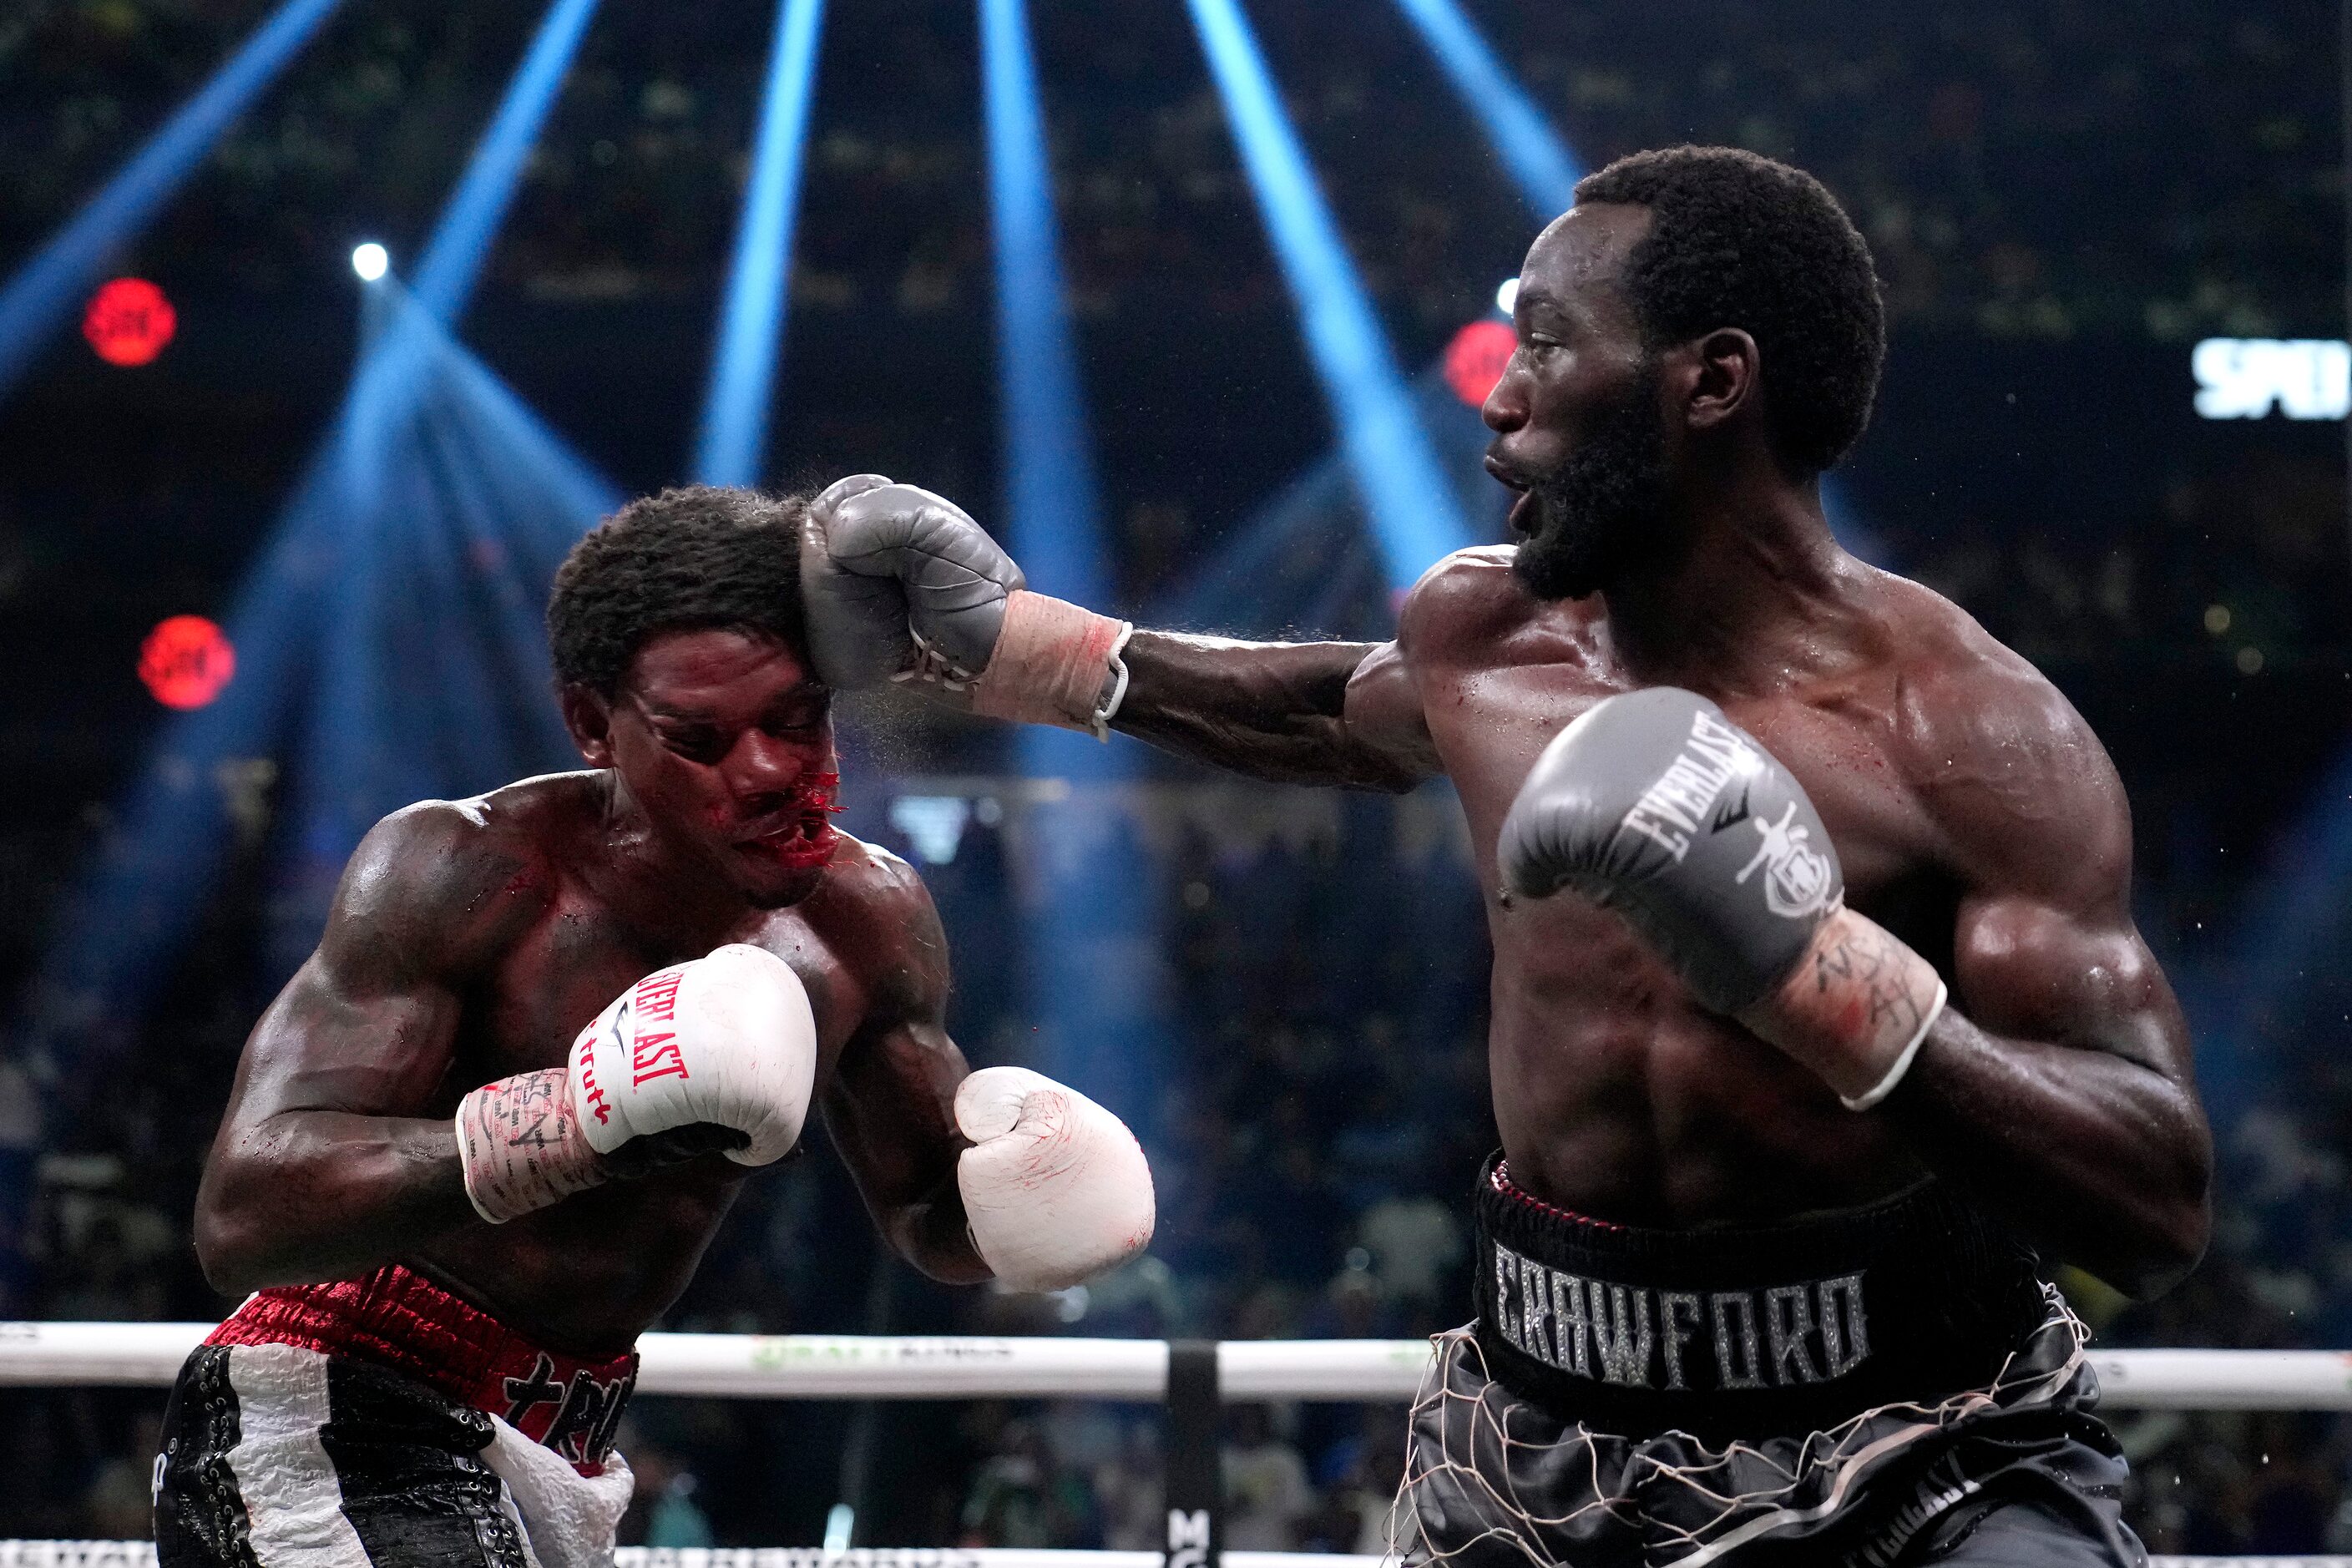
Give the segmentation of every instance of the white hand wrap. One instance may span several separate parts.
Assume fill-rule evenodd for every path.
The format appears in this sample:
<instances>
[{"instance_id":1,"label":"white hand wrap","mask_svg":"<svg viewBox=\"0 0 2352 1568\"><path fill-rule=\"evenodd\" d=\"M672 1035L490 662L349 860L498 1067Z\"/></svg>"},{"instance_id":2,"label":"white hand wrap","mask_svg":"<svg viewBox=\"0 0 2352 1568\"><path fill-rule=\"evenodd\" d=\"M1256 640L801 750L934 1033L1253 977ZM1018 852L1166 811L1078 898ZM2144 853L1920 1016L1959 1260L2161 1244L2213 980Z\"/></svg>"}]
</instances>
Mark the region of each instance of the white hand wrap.
<instances>
[{"instance_id":1,"label":"white hand wrap","mask_svg":"<svg viewBox=\"0 0 2352 1568\"><path fill-rule=\"evenodd\" d=\"M629 987L575 1037L568 1067L520 1074L475 1089L459 1105L455 1126L467 1194L482 1218L499 1225L611 1179L600 1159L635 1137L705 1122L746 1132L751 1142L728 1157L751 1166L768 1163L789 1152L801 1131L813 1090L816 1047L814 1020L803 987L787 964L764 950L737 944L721 947L701 959L659 970Z\"/></svg>"},{"instance_id":2,"label":"white hand wrap","mask_svg":"<svg viewBox=\"0 0 2352 1568\"><path fill-rule=\"evenodd\" d=\"M1775 991L1738 1015L1748 1026L1823 1079L1849 1110L1859 1111L1876 1106L1900 1085L1948 1002L1947 987L1927 960L1867 917L1841 907L1818 926L1801 961Z\"/></svg>"},{"instance_id":3,"label":"white hand wrap","mask_svg":"<svg viewBox=\"0 0 2352 1568\"><path fill-rule=\"evenodd\" d=\"M1155 1221L1154 1193L1149 1165L1132 1133L1118 1118L1076 1091L1025 1068L1000 1067L971 1073L959 1089L954 1107L958 1128L975 1146L962 1153L956 1172L974 1245L1002 1282L1016 1290L1064 1289L1125 1260L1148 1245Z\"/></svg>"},{"instance_id":4,"label":"white hand wrap","mask_svg":"<svg viewBox=\"0 0 2352 1568\"><path fill-rule=\"evenodd\" d=\"M499 1225L607 1180L572 1111L568 1073L562 1068L520 1074L475 1089L463 1099L456 1117L456 1131L467 1193L476 1210L488 1222Z\"/></svg>"},{"instance_id":5,"label":"white hand wrap","mask_svg":"<svg viewBox=\"0 0 2352 1568\"><path fill-rule=\"evenodd\" d=\"M1085 731L1103 740L1126 692L1128 675L1121 655L1134 627L1050 596L1016 589L1006 600L1002 629L982 673L971 688L973 711L1009 721L1048 724Z\"/></svg>"},{"instance_id":6,"label":"white hand wrap","mask_svg":"<svg viewBox=\"0 0 2352 1568\"><path fill-rule=\"evenodd\" d=\"M572 1046L569 1069L572 1100L584 1140L600 1153L611 1153L633 1137L701 1123L715 1123L748 1133L749 1145L727 1152L738 1163L761 1166L783 1157L798 1139L812 1095L817 1050L814 1022L805 990L788 964L761 948L730 943L698 960L656 971L632 986L582 1031Z\"/></svg>"}]
</instances>

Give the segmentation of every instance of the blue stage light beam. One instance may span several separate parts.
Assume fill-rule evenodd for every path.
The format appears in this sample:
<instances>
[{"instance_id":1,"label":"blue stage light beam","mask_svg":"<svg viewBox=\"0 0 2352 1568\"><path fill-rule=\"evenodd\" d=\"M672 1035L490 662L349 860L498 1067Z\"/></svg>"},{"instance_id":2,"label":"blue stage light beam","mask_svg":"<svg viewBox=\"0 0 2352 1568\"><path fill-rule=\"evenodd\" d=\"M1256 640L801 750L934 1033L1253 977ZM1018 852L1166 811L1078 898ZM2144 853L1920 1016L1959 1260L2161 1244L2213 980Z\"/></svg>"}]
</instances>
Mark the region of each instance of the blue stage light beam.
<instances>
[{"instance_id":1,"label":"blue stage light beam","mask_svg":"<svg viewBox=\"0 0 2352 1568\"><path fill-rule=\"evenodd\" d=\"M1305 338L1337 426L1344 456L1370 517L1391 587L1408 586L1441 556L1474 540L1413 412L1412 395L1267 71L1259 46L1236 0L1187 0L1264 218L1298 312Z\"/></svg>"},{"instance_id":2,"label":"blue stage light beam","mask_svg":"<svg viewBox=\"0 0 2352 1568\"><path fill-rule=\"evenodd\" d=\"M782 307L796 223L824 0L781 0L751 173L737 240L694 465L695 478L707 484L751 485L759 480L768 430L773 383L782 337Z\"/></svg>"},{"instance_id":3,"label":"blue stage light beam","mask_svg":"<svg viewBox=\"0 0 2352 1568\"><path fill-rule=\"evenodd\" d=\"M68 318L110 257L137 234L210 151L223 132L278 75L343 0L290 0L252 36L231 59L151 138L144 148L0 289L0 396L13 387L60 322Z\"/></svg>"},{"instance_id":4,"label":"blue stage light beam","mask_svg":"<svg viewBox=\"0 0 2352 1568\"><path fill-rule=\"evenodd\" d=\"M1006 520L1020 559L1043 589L1088 605L1102 605L1111 596L1100 532L1100 499L1082 410L1083 400L1053 203L1051 171L1024 0L979 0L997 310Z\"/></svg>"},{"instance_id":5,"label":"blue stage light beam","mask_svg":"<svg viewBox=\"0 0 2352 1568\"><path fill-rule=\"evenodd\" d=\"M1024 0L978 0L996 290L1005 524L1015 553L1038 589L1101 607L1113 595L1052 195L1051 164ZM1166 989L1136 957L1161 949L1157 906L1133 876L1137 848L1126 826L1134 742L1117 737L1108 747L1072 731L1030 725L1018 733L1018 761L1024 774L1069 780L1069 794L1028 807L1055 852L1045 856L1022 931L1026 1002L1038 1024L1032 1066L1079 1084L1150 1138L1162 1100L1171 1026Z\"/></svg>"},{"instance_id":6,"label":"blue stage light beam","mask_svg":"<svg viewBox=\"0 0 2352 1568\"><path fill-rule=\"evenodd\" d=\"M547 689L536 618L545 582L570 540L618 499L442 329L469 291L596 0L556 0L436 226L421 269L437 280L431 296L387 278L366 286L367 338L343 403L243 587L228 628L240 655L239 677L215 706L173 722L131 795L121 832L110 840L60 925L32 1001L37 1033L90 1003L134 1016L205 899L224 859L229 814L220 773L249 759L288 755L303 710L341 723L365 694L323 708L311 698L320 671L339 665L333 637L358 635L352 615L373 615L372 587L345 588L336 573L376 570L356 549L378 532L368 520L423 467L445 477L453 472L444 451L413 435L436 399L470 408L488 473L509 473L491 516L526 519L552 505L571 531L554 545L545 530L526 556L538 586L521 593L524 620L507 625L499 641L507 668L526 672L516 689L535 697ZM349 825L386 795L382 788L344 793L340 826L305 836L305 845L339 865L358 837ZM538 753L546 754L551 731L527 720ZM373 672L354 685L381 690Z\"/></svg>"},{"instance_id":7,"label":"blue stage light beam","mask_svg":"<svg viewBox=\"0 0 2352 1568\"><path fill-rule=\"evenodd\" d=\"M1548 222L1574 205L1574 185L1581 174L1575 158L1454 0L1396 0L1447 74L1464 103L1478 119L1524 199L1540 222Z\"/></svg>"},{"instance_id":8,"label":"blue stage light beam","mask_svg":"<svg viewBox=\"0 0 2352 1568\"><path fill-rule=\"evenodd\" d=\"M510 204L526 162L599 0L555 0L508 88L498 112L482 137L415 269L410 285L416 300L438 321L452 321L462 312L489 247Z\"/></svg>"}]
</instances>

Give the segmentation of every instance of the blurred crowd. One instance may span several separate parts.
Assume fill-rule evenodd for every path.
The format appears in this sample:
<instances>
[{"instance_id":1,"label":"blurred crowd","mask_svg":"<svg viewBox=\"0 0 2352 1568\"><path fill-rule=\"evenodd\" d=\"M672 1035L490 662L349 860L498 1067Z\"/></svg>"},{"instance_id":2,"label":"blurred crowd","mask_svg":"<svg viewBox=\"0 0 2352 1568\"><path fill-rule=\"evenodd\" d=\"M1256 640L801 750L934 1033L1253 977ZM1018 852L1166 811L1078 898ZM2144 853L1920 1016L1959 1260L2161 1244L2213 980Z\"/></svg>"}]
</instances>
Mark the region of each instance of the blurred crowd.
<instances>
[{"instance_id":1,"label":"blurred crowd","mask_svg":"<svg viewBox=\"0 0 2352 1568\"><path fill-rule=\"evenodd\" d=\"M2336 17L2319 0L2104 6L2094 0L1893 8L1844 0L1797 9L1706 0L1672 8L1470 5L1467 9L1586 164L1647 144L1723 141L1801 162L1836 189L1876 247L1898 323L2050 340L2079 333L2296 335L2334 321L2336 89L2326 48ZM417 244L522 51L536 9L370 0L336 17L147 241L141 258L183 281L261 293L333 289L355 238ZM585 40L497 260L497 288L551 300L712 292L725 259L766 57L770 6L693 7L610 0ZM1229 310L1279 297L1280 285L1184 6L1057 0L1031 7L1070 277L1079 314L1131 325L1176 296ZM973 7L954 0L872 0L830 16L820 59L794 297L805 309L924 316L987 309L990 257ZM1258 5L1252 18L1360 265L1398 329L1428 348L1511 272L1532 220L1418 37L1391 6ZM0 19L0 131L16 171L0 192L0 255L19 254L64 218L268 8L259 0L26 0Z\"/></svg>"}]
</instances>

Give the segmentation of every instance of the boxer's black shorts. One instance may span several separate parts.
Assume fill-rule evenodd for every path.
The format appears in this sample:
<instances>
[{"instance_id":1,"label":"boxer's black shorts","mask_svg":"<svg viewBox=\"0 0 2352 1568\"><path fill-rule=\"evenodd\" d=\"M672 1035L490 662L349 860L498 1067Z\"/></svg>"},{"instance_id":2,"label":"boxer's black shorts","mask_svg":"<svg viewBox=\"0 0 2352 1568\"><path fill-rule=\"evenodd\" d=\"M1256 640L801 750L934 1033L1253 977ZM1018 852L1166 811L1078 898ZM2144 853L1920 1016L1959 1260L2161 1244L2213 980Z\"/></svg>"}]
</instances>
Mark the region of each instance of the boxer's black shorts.
<instances>
[{"instance_id":1,"label":"boxer's black shorts","mask_svg":"<svg viewBox=\"0 0 2352 1568\"><path fill-rule=\"evenodd\" d=\"M392 1265L358 1279L258 1291L188 1358L172 1391L154 1482L158 1568L552 1568L551 1550L572 1550L573 1532L530 1541L529 1501L620 1464L610 1445L635 1382L635 1353L585 1360L543 1348L420 1274ZM494 1458L503 1441L555 1457L521 1503ZM609 1552L609 1537L584 1549Z\"/></svg>"},{"instance_id":2,"label":"boxer's black shorts","mask_svg":"<svg viewBox=\"0 0 2352 1568\"><path fill-rule=\"evenodd\" d=\"M156 1539L160 1568L526 1568L523 1536L498 1476L482 1457L493 1438L489 1417L409 1377L363 1360L287 1345L210 1345L194 1352L173 1390L156 1474Z\"/></svg>"},{"instance_id":3,"label":"boxer's black shorts","mask_svg":"<svg viewBox=\"0 0 2352 1568\"><path fill-rule=\"evenodd\" d=\"M2033 1258L1970 1207L1931 1183L1873 1208L1767 1229L1676 1234L1612 1226L1548 1207L1517 1190L1497 1161L1480 1179L1479 1321L1438 1338L1438 1363L1415 1405L1395 1525L1399 1546L1414 1559L1475 1567L1559 1563L1581 1568L1709 1563L1872 1568L1926 1563L2005 1564L2019 1568L2139 1568L2146 1556L2119 1517L2125 1464L2110 1435L2088 1412L2096 1396L2080 1323L2034 1272Z\"/></svg>"}]
</instances>

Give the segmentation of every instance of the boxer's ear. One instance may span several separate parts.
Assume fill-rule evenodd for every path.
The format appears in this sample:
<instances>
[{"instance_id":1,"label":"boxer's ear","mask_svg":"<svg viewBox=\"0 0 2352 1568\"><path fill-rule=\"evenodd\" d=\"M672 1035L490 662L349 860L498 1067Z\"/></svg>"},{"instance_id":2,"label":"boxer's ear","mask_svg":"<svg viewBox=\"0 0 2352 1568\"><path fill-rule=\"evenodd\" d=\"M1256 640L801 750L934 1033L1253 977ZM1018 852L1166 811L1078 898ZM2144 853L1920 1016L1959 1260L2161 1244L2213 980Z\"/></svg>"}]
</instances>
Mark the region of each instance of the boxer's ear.
<instances>
[{"instance_id":1,"label":"boxer's ear","mask_svg":"<svg viewBox=\"0 0 2352 1568\"><path fill-rule=\"evenodd\" d=\"M1760 355L1753 337L1743 329L1727 328L1711 331L1689 344L1684 400L1686 423L1694 430L1714 429L1727 424L1754 401L1759 377Z\"/></svg>"},{"instance_id":2,"label":"boxer's ear","mask_svg":"<svg viewBox=\"0 0 2352 1568\"><path fill-rule=\"evenodd\" d=\"M565 685L560 691L559 700L565 724L583 758L593 768L607 768L614 766L611 741L611 705L608 700L587 686L577 682Z\"/></svg>"}]
</instances>

